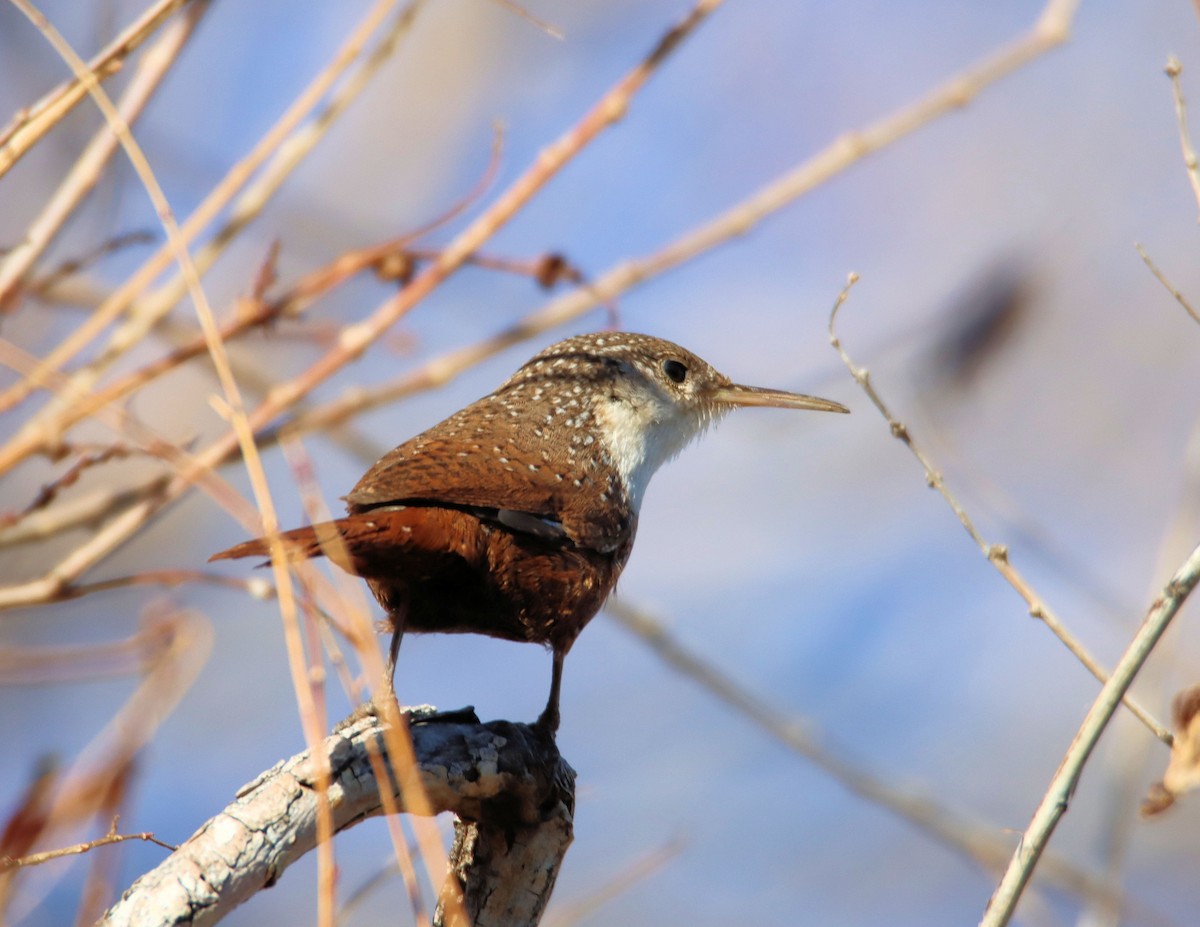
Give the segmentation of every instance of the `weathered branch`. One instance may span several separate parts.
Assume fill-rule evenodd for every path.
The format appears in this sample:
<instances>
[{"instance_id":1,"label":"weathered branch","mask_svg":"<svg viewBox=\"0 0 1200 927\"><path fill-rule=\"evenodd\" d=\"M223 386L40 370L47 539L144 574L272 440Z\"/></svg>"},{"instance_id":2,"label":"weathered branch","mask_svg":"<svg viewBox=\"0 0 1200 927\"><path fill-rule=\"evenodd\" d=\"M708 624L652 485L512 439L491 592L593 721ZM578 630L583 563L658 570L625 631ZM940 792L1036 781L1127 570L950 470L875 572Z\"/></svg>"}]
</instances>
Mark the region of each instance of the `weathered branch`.
<instances>
[{"instance_id":1,"label":"weathered branch","mask_svg":"<svg viewBox=\"0 0 1200 927\"><path fill-rule=\"evenodd\" d=\"M541 917L572 835L575 773L561 757L554 743L527 725L435 714L430 709L406 709L421 782L434 812L450 811L458 815L457 834L442 899L457 894L463 904L439 904L437 924L443 923L443 912L466 911L474 925L535 925ZM236 800L208 821L157 868L139 878L99 923L111 927L121 925L214 924L255 893L274 884L286 868L316 846L316 764L307 750L270 769L240 790ZM384 812L371 760L386 753L382 719L368 715L350 722L323 741L331 769L330 803L336 833ZM401 811L409 807L392 773L387 787ZM444 924L463 927L448 914Z\"/></svg>"}]
</instances>

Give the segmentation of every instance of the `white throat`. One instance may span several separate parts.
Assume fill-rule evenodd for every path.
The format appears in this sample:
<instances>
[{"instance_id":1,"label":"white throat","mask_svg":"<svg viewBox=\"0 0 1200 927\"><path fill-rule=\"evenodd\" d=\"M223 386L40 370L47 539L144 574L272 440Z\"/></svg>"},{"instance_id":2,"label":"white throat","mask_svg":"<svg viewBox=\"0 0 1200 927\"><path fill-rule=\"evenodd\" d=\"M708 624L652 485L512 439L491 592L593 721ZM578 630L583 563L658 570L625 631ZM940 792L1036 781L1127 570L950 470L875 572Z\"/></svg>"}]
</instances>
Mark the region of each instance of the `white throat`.
<instances>
[{"instance_id":1,"label":"white throat","mask_svg":"<svg viewBox=\"0 0 1200 927\"><path fill-rule=\"evenodd\" d=\"M636 405L623 401L612 400L598 404L595 412L603 442L611 462L620 475L634 511L639 511L648 481L661 465L675 456L702 431L707 423L668 405L654 402Z\"/></svg>"}]
</instances>

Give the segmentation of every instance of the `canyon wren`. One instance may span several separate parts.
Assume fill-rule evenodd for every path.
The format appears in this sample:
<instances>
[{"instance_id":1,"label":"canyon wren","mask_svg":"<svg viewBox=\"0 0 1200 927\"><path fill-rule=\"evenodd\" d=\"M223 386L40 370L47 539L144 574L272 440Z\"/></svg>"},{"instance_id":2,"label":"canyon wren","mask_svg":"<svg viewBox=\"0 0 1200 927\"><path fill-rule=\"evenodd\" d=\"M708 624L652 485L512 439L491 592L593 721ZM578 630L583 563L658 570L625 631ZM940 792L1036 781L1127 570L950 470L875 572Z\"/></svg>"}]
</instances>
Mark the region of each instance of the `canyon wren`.
<instances>
[{"instance_id":1,"label":"canyon wren","mask_svg":"<svg viewBox=\"0 0 1200 927\"><path fill-rule=\"evenodd\" d=\"M738 385L692 353L668 341L641 334L608 332L571 337L539 352L493 392L387 453L366 472L346 498L347 517L281 533L294 559L326 556L345 571L363 578L387 613L392 632L387 677L390 681L404 632L471 633L548 645L553 654L551 691L537 726L552 735L558 728L562 661L576 639L613 590L632 549L643 495L651 476L711 424L735 407L764 406L845 413L848 409L829 400L777 390ZM260 537L214 555L211 560L268 555L268 542Z\"/></svg>"}]
</instances>

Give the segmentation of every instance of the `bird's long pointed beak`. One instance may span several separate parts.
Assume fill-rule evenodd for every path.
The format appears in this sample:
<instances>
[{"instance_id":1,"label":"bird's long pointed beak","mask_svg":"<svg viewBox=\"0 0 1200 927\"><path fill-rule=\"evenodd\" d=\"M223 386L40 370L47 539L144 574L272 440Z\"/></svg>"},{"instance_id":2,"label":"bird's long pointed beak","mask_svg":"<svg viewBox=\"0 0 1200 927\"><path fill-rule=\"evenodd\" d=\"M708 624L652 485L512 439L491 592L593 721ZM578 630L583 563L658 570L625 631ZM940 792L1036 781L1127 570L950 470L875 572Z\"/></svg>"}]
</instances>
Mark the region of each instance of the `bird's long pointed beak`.
<instances>
[{"instance_id":1,"label":"bird's long pointed beak","mask_svg":"<svg viewBox=\"0 0 1200 927\"><path fill-rule=\"evenodd\" d=\"M711 394L712 400L719 404L742 407L755 406L797 409L845 413L849 413L849 409L837 402L813 396L766 388L731 384L719 388Z\"/></svg>"}]
</instances>

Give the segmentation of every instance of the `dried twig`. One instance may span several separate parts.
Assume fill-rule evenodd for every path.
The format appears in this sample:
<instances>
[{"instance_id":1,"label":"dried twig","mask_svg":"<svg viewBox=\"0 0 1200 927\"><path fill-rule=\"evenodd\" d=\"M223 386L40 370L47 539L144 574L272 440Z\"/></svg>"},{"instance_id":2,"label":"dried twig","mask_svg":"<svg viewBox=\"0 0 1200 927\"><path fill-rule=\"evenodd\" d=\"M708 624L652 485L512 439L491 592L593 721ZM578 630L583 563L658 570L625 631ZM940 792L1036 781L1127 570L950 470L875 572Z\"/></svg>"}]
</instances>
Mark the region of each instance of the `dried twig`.
<instances>
[{"instance_id":1,"label":"dried twig","mask_svg":"<svg viewBox=\"0 0 1200 927\"><path fill-rule=\"evenodd\" d=\"M105 487L76 498L60 502L50 509L32 512L14 521L7 519L0 529L0 548L11 547L45 540L62 533L80 529L94 529L114 515L137 501L141 501L160 493L165 485L165 476L158 475L142 483L127 487Z\"/></svg>"},{"instance_id":2,"label":"dried twig","mask_svg":"<svg viewBox=\"0 0 1200 927\"><path fill-rule=\"evenodd\" d=\"M720 669L693 652L666 630L662 623L645 612L617 600L609 600L604 612L650 647L659 658L833 778L851 793L901 818L936 841L972 859L988 872L997 870L1012 853L1012 840L998 829L951 808L934 797L898 787L828 749L812 721L785 714L772 707ZM1085 898L1100 899L1119 905L1123 903L1122 893L1102 878L1085 872L1062 858L1048 858L1044 874L1050 883Z\"/></svg>"},{"instance_id":3,"label":"dried twig","mask_svg":"<svg viewBox=\"0 0 1200 927\"><path fill-rule=\"evenodd\" d=\"M324 97L336 80L361 53L367 42L397 4L399 0L377 0L331 62L306 88L248 155L235 165L180 227L180 238L184 244L190 243L248 182ZM171 264L176 254L169 243L157 251L57 347L45 358L34 372L0 395L0 411L10 408L37 389L44 388L52 372L59 370L127 310L139 294ZM104 365L97 361L73 375L70 394L61 404L70 405L70 399L88 392ZM127 334L115 343L111 342L101 358L106 362L127 348ZM10 451L0 453L0 474L14 463Z\"/></svg>"},{"instance_id":4,"label":"dried twig","mask_svg":"<svg viewBox=\"0 0 1200 927\"><path fill-rule=\"evenodd\" d=\"M87 95L85 83L74 76L31 107L18 113L8 125L0 131L0 178L35 144ZM100 52L89 61L87 66L97 80L101 80L117 72L121 67L125 58L134 51L174 12L188 0L158 0Z\"/></svg>"},{"instance_id":5,"label":"dried twig","mask_svg":"<svg viewBox=\"0 0 1200 927\"><path fill-rule=\"evenodd\" d=\"M1182 65L1176 57L1170 56L1164 71L1171 81L1182 153L1186 171L1196 200L1200 205L1200 164L1188 128L1186 103L1180 80Z\"/></svg>"},{"instance_id":6,"label":"dried twig","mask_svg":"<svg viewBox=\"0 0 1200 927\"><path fill-rule=\"evenodd\" d=\"M830 145L717 216L650 255L620 263L579 288L553 300L508 328L481 342L443 354L413 373L371 389L357 389L290 420L282 429L288 433L299 433L343 423L350 416L411 394L442 386L466 369L506 349L573 320L600 305L611 306L625 292L749 232L762 221L857 162L953 110L965 106L982 90L1067 40L1078 0L1049 0L1028 34L1010 43L977 64L943 82L926 95L878 121L835 139Z\"/></svg>"},{"instance_id":7,"label":"dried twig","mask_svg":"<svg viewBox=\"0 0 1200 927\"><path fill-rule=\"evenodd\" d=\"M339 344L300 376L277 387L248 417L247 426L258 430L360 354L370 342L459 267L593 137L617 119L632 98L663 60L715 7L719 0L702 0L693 11L663 37L648 56L606 94L573 129L541 153L532 166L487 210L442 252L441 258L367 320L344 329ZM239 448L247 447L248 433L230 431L196 455L188 471L176 475L160 494L131 507L94 534L88 541L86 552L76 551L52 568L43 580L7 590L9 603L23 602L35 597L44 602L47 591L66 588L99 559L126 542L148 521ZM39 384L52 380L49 361L44 361L21 382ZM13 348L0 340L0 348Z\"/></svg>"},{"instance_id":8,"label":"dried twig","mask_svg":"<svg viewBox=\"0 0 1200 927\"><path fill-rule=\"evenodd\" d=\"M1068 808L1083 769L1092 751L1140 669L1192 590L1200 580L1200 547L1196 547L1151 605L1143 622L1089 710L1022 837L1005 873L990 901L979 927L1003 927L1008 924L1019 900L1057 824Z\"/></svg>"},{"instance_id":9,"label":"dried twig","mask_svg":"<svg viewBox=\"0 0 1200 927\"><path fill-rule=\"evenodd\" d=\"M1147 267L1156 278L1163 286L1194 320L1200 323L1200 314L1188 301L1183 295L1169 280L1151 259L1148 254L1140 243L1135 243L1135 247Z\"/></svg>"},{"instance_id":10,"label":"dried twig","mask_svg":"<svg viewBox=\"0 0 1200 927\"><path fill-rule=\"evenodd\" d=\"M101 175L118 146L118 136L107 126L102 126L63 180L40 214L28 226L21 240L0 262L0 313L14 303L23 280L74 211L100 180ZM198 0L165 30L158 40L141 58L134 78L125 89L118 110L124 123L132 126L155 93L209 6L209 0Z\"/></svg>"},{"instance_id":11,"label":"dried twig","mask_svg":"<svg viewBox=\"0 0 1200 927\"><path fill-rule=\"evenodd\" d=\"M869 371L855 364L842 346L836 332L836 318L848 296L849 290L859 278L852 273L849 282L839 296L831 313L829 324L830 341L850 373L889 425L892 435L906 446L924 469L926 482L943 497L961 524L987 559L1026 602L1031 616L1043 622L1067 647L1094 677L1106 684L1111 676L1067 628L1010 561L1007 545L989 543L983 537L968 514L951 493L933 462L915 442L908 427L896 418L871 384ZM1130 696L1123 700L1127 708L1158 738L1170 747L1172 734Z\"/></svg>"},{"instance_id":12,"label":"dried twig","mask_svg":"<svg viewBox=\"0 0 1200 927\"><path fill-rule=\"evenodd\" d=\"M34 815L36 820L17 853L5 852L10 856L28 857L33 844L62 840L64 832L76 829L98 813L119 803L127 788L136 757L193 682L211 649L211 628L198 615L175 610L150 616L153 627L148 633L164 638L154 649L156 656L139 685L105 728L98 733L67 770L55 778ZM19 870L11 869L0 882L0 896L4 896L11 879Z\"/></svg>"},{"instance_id":13,"label":"dried twig","mask_svg":"<svg viewBox=\"0 0 1200 927\"><path fill-rule=\"evenodd\" d=\"M139 586L149 586L171 588L194 584L220 587L244 593L255 599L276 598L275 587L268 581L259 577L239 578L211 572L188 569L161 569L141 572L88 583L76 583L65 589L60 597L62 601L111 590Z\"/></svg>"},{"instance_id":14,"label":"dried twig","mask_svg":"<svg viewBox=\"0 0 1200 927\"><path fill-rule=\"evenodd\" d=\"M109 643L92 643L81 645L9 646L0 647L0 685L6 686L55 684L113 678L147 672L166 656L176 639L178 629L169 621L156 620L145 623L129 637Z\"/></svg>"},{"instance_id":15,"label":"dried twig","mask_svg":"<svg viewBox=\"0 0 1200 927\"><path fill-rule=\"evenodd\" d=\"M513 0L494 0L499 4L519 17L530 23L551 37L560 40L564 39L564 34L559 28L548 22L537 17L524 7Z\"/></svg>"},{"instance_id":16,"label":"dried twig","mask_svg":"<svg viewBox=\"0 0 1200 927\"><path fill-rule=\"evenodd\" d=\"M124 459L130 455L131 449L123 445L116 444L89 451L81 451L77 460L64 472L51 481L42 485L35 498L22 509L16 512L0 513L0 532L4 532L34 513L45 509L53 503L61 492L76 483L87 469L110 462L115 459Z\"/></svg>"},{"instance_id":17,"label":"dried twig","mask_svg":"<svg viewBox=\"0 0 1200 927\"><path fill-rule=\"evenodd\" d=\"M644 853L632 859L610 878L583 897L557 906L548 919L549 927L569 927L586 921L607 904L630 890L639 883L649 878L678 857L685 848L687 841L681 838L673 838L661 846Z\"/></svg>"},{"instance_id":18,"label":"dried twig","mask_svg":"<svg viewBox=\"0 0 1200 927\"><path fill-rule=\"evenodd\" d=\"M82 254L66 259L43 274L29 281L24 287L24 293L37 297L44 297L48 301L55 301L69 289L68 281L77 276L84 270L108 256L128 247L152 243L156 240L154 233L144 230L136 230L117 234Z\"/></svg>"},{"instance_id":19,"label":"dried twig","mask_svg":"<svg viewBox=\"0 0 1200 927\"><path fill-rule=\"evenodd\" d=\"M116 832L117 821L114 820L109 832L103 837L66 847L27 855L18 858L0 857L0 870L31 867L69 856L84 854L98 847L134 840L150 842L170 851L174 851L176 847L159 839L151 832L120 834Z\"/></svg>"}]
</instances>

